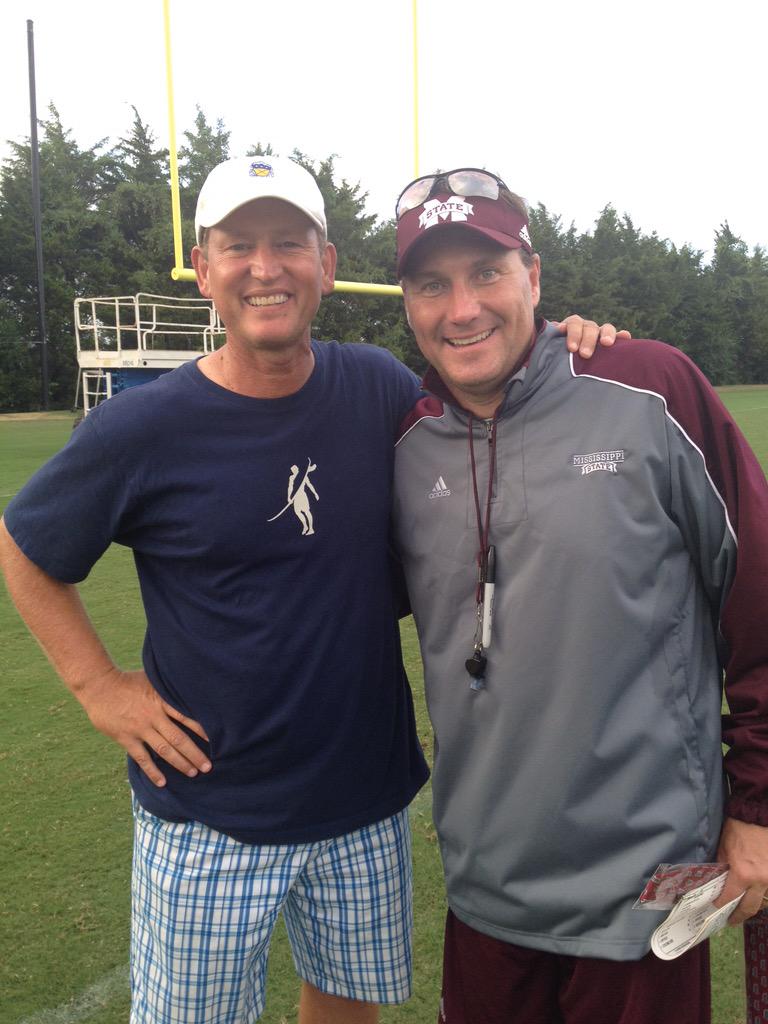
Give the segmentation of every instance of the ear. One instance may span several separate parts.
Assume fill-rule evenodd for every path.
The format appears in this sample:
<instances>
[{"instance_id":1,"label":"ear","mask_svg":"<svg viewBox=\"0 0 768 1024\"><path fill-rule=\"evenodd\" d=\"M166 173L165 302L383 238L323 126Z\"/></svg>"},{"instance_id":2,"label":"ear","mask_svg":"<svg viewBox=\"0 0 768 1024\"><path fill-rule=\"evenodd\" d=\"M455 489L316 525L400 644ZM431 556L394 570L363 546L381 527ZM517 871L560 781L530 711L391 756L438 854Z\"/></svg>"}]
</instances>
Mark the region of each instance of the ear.
<instances>
[{"instance_id":1,"label":"ear","mask_svg":"<svg viewBox=\"0 0 768 1024\"><path fill-rule=\"evenodd\" d=\"M203 251L199 246L195 245L192 250L191 255L192 264L195 271L198 288L201 294L206 298L211 298L210 290L208 280L208 261Z\"/></svg>"},{"instance_id":2,"label":"ear","mask_svg":"<svg viewBox=\"0 0 768 1024\"><path fill-rule=\"evenodd\" d=\"M331 242L325 244L325 249L321 256L322 276L322 293L325 297L333 292L334 287L337 258L336 248Z\"/></svg>"},{"instance_id":3,"label":"ear","mask_svg":"<svg viewBox=\"0 0 768 1024\"><path fill-rule=\"evenodd\" d=\"M532 302L534 308L539 304L541 291L540 283L541 269L540 258L538 254L533 254L533 264L528 269L528 273L531 290Z\"/></svg>"},{"instance_id":4,"label":"ear","mask_svg":"<svg viewBox=\"0 0 768 1024\"><path fill-rule=\"evenodd\" d=\"M405 317L408 325L411 330L413 330L410 317L408 305L408 295L405 280L400 278L397 283L401 286Z\"/></svg>"}]
</instances>

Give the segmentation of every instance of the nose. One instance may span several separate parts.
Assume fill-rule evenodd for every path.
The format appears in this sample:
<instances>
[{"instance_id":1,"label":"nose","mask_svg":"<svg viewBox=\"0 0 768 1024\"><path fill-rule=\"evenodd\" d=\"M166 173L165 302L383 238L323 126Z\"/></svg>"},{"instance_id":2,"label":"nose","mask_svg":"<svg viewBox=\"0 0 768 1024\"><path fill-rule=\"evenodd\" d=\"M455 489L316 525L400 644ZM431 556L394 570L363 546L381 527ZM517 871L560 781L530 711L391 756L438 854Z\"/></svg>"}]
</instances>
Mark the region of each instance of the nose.
<instances>
[{"instance_id":1,"label":"nose","mask_svg":"<svg viewBox=\"0 0 768 1024\"><path fill-rule=\"evenodd\" d=\"M249 268L251 276L261 281L271 281L278 277L281 271L281 266L274 249L268 245L261 245L253 248L250 253Z\"/></svg>"},{"instance_id":2,"label":"nose","mask_svg":"<svg viewBox=\"0 0 768 1024\"><path fill-rule=\"evenodd\" d=\"M456 324L467 324L478 316L480 309L480 305L474 288L466 282L455 283L451 290L448 312L449 319Z\"/></svg>"}]
</instances>

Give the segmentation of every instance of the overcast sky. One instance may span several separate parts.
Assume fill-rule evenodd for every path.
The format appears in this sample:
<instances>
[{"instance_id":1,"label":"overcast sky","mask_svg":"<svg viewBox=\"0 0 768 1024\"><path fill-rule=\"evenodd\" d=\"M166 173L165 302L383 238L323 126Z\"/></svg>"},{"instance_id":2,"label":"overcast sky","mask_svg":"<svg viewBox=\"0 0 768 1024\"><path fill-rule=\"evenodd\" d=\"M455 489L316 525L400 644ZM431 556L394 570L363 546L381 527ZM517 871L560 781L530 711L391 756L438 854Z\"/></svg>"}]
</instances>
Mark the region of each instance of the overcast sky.
<instances>
[{"instance_id":1,"label":"overcast sky","mask_svg":"<svg viewBox=\"0 0 768 1024\"><path fill-rule=\"evenodd\" d=\"M501 174L513 189L586 231L607 202L630 215L638 227L709 252L716 228L725 220L751 246L768 246L768 80L766 56L767 0L634 0L542 0L519 3L512 0L419 0L420 172L466 165L482 165ZM370 212L389 217L397 194L413 175L412 0L248 0L171 0L176 121L179 146L199 104L211 122L220 116L230 130L233 156L258 140L287 155L295 146L317 160L335 152L340 173L368 191ZM134 0L129 4L90 0L8 0L0 7L0 145L29 136L26 19L34 21L38 115L44 117L52 100L81 147L108 136L113 142L130 129L133 103L163 146L169 144L162 0Z\"/></svg>"}]
</instances>

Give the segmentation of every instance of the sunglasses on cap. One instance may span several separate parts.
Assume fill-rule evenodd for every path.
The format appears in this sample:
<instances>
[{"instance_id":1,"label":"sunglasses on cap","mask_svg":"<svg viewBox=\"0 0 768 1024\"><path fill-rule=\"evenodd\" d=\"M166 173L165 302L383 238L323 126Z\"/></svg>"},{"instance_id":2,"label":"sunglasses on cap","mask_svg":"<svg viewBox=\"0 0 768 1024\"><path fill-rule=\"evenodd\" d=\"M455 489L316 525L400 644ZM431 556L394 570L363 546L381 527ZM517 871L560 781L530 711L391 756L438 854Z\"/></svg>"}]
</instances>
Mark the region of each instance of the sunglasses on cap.
<instances>
[{"instance_id":1,"label":"sunglasses on cap","mask_svg":"<svg viewBox=\"0 0 768 1024\"><path fill-rule=\"evenodd\" d=\"M505 183L500 178L488 171L477 168L460 168L449 172L426 175L416 179L406 186L396 202L396 220L400 219L404 214L425 202L436 191L449 191L458 196L467 197L482 197L494 200L507 197L509 190Z\"/></svg>"}]
</instances>

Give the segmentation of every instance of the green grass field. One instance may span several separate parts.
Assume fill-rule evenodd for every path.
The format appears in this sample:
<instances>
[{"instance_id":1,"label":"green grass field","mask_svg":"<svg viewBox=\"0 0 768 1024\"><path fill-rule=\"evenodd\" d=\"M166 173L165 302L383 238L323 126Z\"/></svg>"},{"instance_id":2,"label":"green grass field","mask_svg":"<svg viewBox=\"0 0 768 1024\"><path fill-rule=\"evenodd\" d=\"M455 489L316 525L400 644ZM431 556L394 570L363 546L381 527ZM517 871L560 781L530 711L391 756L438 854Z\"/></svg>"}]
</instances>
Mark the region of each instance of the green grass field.
<instances>
[{"instance_id":1,"label":"green grass field","mask_svg":"<svg viewBox=\"0 0 768 1024\"><path fill-rule=\"evenodd\" d=\"M91 728L77 704L64 691L2 592L0 596L3 689L0 748L0 794L3 810L0 838L0 1024L124 1024L128 1016L127 969L131 827L128 790L122 752ZM431 1022L436 1018L444 904L436 839L430 816L429 793L425 790L412 805L416 891L415 995L406 1006L383 1011L384 1022ZM81 589L94 621L116 660L124 667L138 667L144 621L130 553L113 545ZM34 420L0 417L0 508L38 466L64 443L71 429L72 416L54 413ZM741 930L729 929L713 942L715 1024L744 1024ZM266 1024L294 1022L298 988L284 934L280 928L271 954ZM768 470L768 388L726 388L721 394ZM421 668L413 626L409 620L403 626L404 650L414 690L420 735L431 753L431 733L424 705Z\"/></svg>"}]
</instances>

